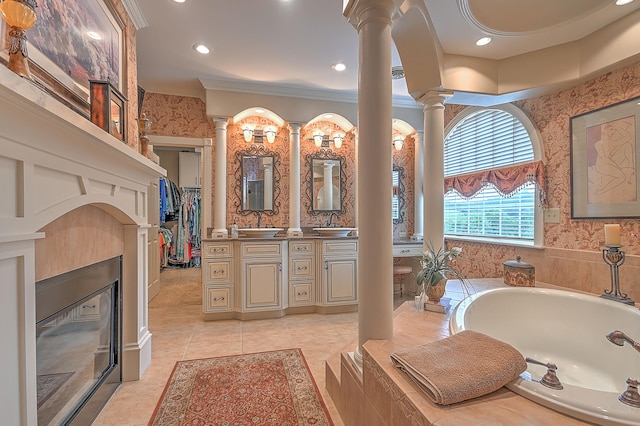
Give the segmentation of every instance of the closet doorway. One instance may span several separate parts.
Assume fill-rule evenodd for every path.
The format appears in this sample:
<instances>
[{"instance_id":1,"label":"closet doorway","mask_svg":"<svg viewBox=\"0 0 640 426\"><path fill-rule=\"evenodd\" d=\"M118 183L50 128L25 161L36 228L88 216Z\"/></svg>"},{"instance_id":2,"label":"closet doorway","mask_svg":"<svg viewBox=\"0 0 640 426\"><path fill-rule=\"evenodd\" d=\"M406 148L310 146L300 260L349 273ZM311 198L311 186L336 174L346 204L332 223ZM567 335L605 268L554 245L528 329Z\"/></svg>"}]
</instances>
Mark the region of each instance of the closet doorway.
<instances>
[{"instance_id":1,"label":"closet doorway","mask_svg":"<svg viewBox=\"0 0 640 426\"><path fill-rule=\"evenodd\" d=\"M157 250L150 249L149 253L158 253L160 266L159 279L155 289L149 292L149 307L202 305L201 250L201 242L211 224L210 208L211 204L211 139L205 139L155 136L150 139L150 149L160 166L167 170L167 176L161 179L158 186L159 210L158 228L148 231L158 235ZM207 163L209 172L205 171Z\"/></svg>"}]
</instances>

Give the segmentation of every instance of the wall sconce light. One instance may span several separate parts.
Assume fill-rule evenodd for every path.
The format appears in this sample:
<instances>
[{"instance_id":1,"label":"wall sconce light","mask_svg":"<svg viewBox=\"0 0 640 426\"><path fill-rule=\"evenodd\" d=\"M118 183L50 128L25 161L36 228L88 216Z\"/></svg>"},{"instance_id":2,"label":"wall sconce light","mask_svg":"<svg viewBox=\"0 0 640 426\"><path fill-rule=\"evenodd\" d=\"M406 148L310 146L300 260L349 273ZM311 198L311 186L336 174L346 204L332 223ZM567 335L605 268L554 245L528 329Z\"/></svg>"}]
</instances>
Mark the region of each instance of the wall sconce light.
<instances>
[{"instance_id":1,"label":"wall sconce light","mask_svg":"<svg viewBox=\"0 0 640 426\"><path fill-rule=\"evenodd\" d=\"M323 132L319 130L316 130L313 134L313 140L316 147L321 147L323 142L324 136Z\"/></svg>"},{"instance_id":2,"label":"wall sconce light","mask_svg":"<svg viewBox=\"0 0 640 426\"><path fill-rule=\"evenodd\" d=\"M274 143L277 136L277 130L278 130L276 126L265 126L264 129L256 128L256 124L243 124L242 127L242 132L244 140L249 143L263 143L264 139L266 139L268 143Z\"/></svg>"},{"instance_id":3,"label":"wall sconce light","mask_svg":"<svg viewBox=\"0 0 640 426\"><path fill-rule=\"evenodd\" d=\"M401 135L397 136L393 139L393 145L395 149L396 150L398 151L402 149L403 145L404 139Z\"/></svg>"},{"instance_id":4,"label":"wall sconce light","mask_svg":"<svg viewBox=\"0 0 640 426\"><path fill-rule=\"evenodd\" d=\"M268 143L274 143L276 137L277 131L275 127L271 126L267 126L263 131Z\"/></svg>"},{"instance_id":5,"label":"wall sconce light","mask_svg":"<svg viewBox=\"0 0 640 426\"><path fill-rule=\"evenodd\" d=\"M255 126L248 124L246 124L242 126L242 131L245 142L251 142L253 137Z\"/></svg>"},{"instance_id":6,"label":"wall sconce light","mask_svg":"<svg viewBox=\"0 0 640 426\"><path fill-rule=\"evenodd\" d=\"M10 37L9 58L7 68L21 76L30 79L32 78L29 69L28 64L27 39L25 31L33 26L36 22L37 18L34 10L37 5L36 0L4 0L0 5L0 13L10 27L9 33Z\"/></svg>"},{"instance_id":7,"label":"wall sconce light","mask_svg":"<svg viewBox=\"0 0 640 426\"><path fill-rule=\"evenodd\" d=\"M327 148L330 146L330 142L333 142L335 148L337 149L341 148L345 135L341 132L336 132L330 137L320 130L314 130L312 138L308 139L313 141L317 148L323 147Z\"/></svg>"}]
</instances>

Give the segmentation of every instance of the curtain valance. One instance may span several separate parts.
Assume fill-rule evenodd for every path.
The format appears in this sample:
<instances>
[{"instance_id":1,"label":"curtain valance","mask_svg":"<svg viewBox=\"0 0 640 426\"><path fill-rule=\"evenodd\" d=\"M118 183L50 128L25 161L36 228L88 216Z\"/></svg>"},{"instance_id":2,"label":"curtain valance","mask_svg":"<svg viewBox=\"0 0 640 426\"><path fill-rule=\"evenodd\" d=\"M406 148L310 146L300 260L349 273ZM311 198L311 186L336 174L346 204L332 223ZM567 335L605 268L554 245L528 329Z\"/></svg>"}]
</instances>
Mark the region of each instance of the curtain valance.
<instances>
[{"instance_id":1,"label":"curtain valance","mask_svg":"<svg viewBox=\"0 0 640 426\"><path fill-rule=\"evenodd\" d=\"M543 207L547 204L546 195L546 178L542 161L516 165L493 170L488 170L462 175L447 177L444 180L444 187L445 193L451 190L455 190L462 196L466 198L470 198L487 185L490 184L494 186L499 193L506 197L510 197L517 192L524 186L532 183L536 185L538 192L539 202Z\"/></svg>"}]
</instances>

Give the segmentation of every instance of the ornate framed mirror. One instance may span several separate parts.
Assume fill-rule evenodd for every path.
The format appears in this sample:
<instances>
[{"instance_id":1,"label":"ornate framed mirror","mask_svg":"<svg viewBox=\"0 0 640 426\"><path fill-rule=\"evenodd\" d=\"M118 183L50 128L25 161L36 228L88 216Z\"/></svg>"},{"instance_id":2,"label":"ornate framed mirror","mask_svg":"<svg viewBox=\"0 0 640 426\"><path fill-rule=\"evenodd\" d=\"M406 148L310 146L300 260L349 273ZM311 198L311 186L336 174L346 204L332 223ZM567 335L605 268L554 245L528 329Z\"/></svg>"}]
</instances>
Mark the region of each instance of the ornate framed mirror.
<instances>
[{"instance_id":1,"label":"ornate framed mirror","mask_svg":"<svg viewBox=\"0 0 640 426\"><path fill-rule=\"evenodd\" d=\"M393 165L392 177L393 181L392 186L392 218L394 224L399 224L403 222L405 214L404 210L405 202L405 187L404 183L406 176L403 167Z\"/></svg>"},{"instance_id":2,"label":"ornate framed mirror","mask_svg":"<svg viewBox=\"0 0 640 426\"><path fill-rule=\"evenodd\" d=\"M278 215L280 207L279 197L281 192L280 185L281 177L280 173L281 161L279 153L269 150L263 145L253 145L249 148L237 151L235 155L235 182L234 191L236 195L234 202L234 206L237 213L244 216L257 212L261 212L268 215Z\"/></svg>"},{"instance_id":3,"label":"ornate framed mirror","mask_svg":"<svg viewBox=\"0 0 640 426\"><path fill-rule=\"evenodd\" d=\"M346 212L346 207L343 202L346 198L346 177L344 171L346 164L346 160L344 156L335 153L329 149L322 149L314 153L306 155L305 162L305 184L306 184L304 204L309 214L315 216L324 214L329 215L334 214L338 216Z\"/></svg>"}]
</instances>

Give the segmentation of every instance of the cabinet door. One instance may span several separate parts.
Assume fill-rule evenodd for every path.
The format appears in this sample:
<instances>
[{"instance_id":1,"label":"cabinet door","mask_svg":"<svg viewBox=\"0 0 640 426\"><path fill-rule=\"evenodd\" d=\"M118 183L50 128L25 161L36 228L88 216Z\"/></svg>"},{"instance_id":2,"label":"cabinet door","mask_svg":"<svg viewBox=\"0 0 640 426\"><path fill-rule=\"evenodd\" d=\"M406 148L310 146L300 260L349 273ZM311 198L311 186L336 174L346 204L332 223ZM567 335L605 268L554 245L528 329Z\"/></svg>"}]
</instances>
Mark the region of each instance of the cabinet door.
<instances>
[{"instance_id":1,"label":"cabinet door","mask_svg":"<svg viewBox=\"0 0 640 426\"><path fill-rule=\"evenodd\" d=\"M357 283L356 278L357 270L356 259L348 259L344 260L325 260L325 284L327 304L338 304L353 303L357 301Z\"/></svg>"},{"instance_id":2,"label":"cabinet door","mask_svg":"<svg viewBox=\"0 0 640 426\"><path fill-rule=\"evenodd\" d=\"M200 163L200 153L192 152L179 152L179 184L181 187L194 188L201 188Z\"/></svg>"},{"instance_id":3,"label":"cabinet door","mask_svg":"<svg viewBox=\"0 0 640 426\"><path fill-rule=\"evenodd\" d=\"M244 308L248 310L260 310L277 308L281 308L281 262L275 262L245 261L243 269L244 274L243 278L244 290Z\"/></svg>"}]
</instances>

